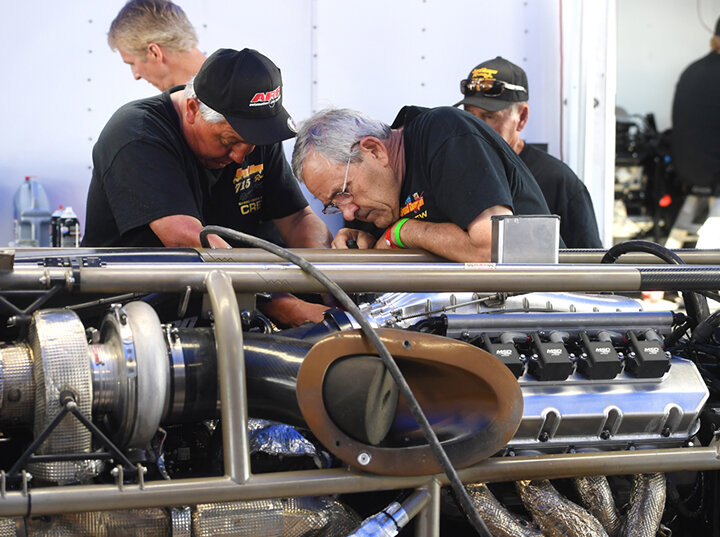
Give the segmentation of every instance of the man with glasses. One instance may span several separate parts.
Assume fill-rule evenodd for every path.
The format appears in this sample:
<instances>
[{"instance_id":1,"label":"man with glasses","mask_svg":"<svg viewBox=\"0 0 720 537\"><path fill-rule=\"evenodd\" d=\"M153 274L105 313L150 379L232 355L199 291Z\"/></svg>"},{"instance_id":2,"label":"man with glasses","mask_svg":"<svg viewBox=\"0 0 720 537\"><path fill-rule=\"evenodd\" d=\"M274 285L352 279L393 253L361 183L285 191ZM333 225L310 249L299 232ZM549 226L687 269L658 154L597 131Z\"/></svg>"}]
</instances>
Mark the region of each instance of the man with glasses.
<instances>
[{"instance_id":1,"label":"man with glasses","mask_svg":"<svg viewBox=\"0 0 720 537\"><path fill-rule=\"evenodd\" d=\"M567 248L602 248L591 198L585 185L566 164L545 152L525 142L519 135L526 125L529 116L527 76L523 69L507 60L498 57L476 66L460 84L461 91L465 98L454 106L463 105L466 111L488 124L507 142L529 169L540 187L551 212L561 217L560 234Z\"/></svg>"},{"instance_id":2,"label":"man with glasses","mask_svg":"<svg viewBox=\"0 0 720 537\"><path fill-rule=\"evenodd\" d=\"M324 213L342 212L345 219L372 223L385 232L379 239L364 231L345 228L339 231L333 242L333 247L345 248L348 240L355 240L359 248L421 248L451 260L470 262L490 261L492 232L491 219L492 215L527 214L550 214L540 189L518 157L498 135L484 123L456 108L446 107L430 109L409 106L402 109L392 126L352 110L324 110L304 121L299 130L291 163L296 176L305 183L309 191L325 204Z\"/></svg>"}]
</instances>

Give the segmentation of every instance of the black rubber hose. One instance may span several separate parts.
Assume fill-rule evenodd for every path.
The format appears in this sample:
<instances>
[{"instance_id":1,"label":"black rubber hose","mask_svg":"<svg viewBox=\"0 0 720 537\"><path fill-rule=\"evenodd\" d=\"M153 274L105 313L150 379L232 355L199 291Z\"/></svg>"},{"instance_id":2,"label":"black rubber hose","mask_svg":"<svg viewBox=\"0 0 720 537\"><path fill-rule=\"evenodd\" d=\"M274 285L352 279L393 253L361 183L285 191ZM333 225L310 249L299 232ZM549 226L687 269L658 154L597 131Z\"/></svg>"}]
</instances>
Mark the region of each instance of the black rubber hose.
<instances>
[{"instance_id":1,"label":"black rubber hose","mask_svg":"<svg viewBox=\"0 0 720 537\"><path fill-rule=\"evenodd\" d=\"M209 247L207 235L214 234L224 238L230 238L252 246L261 248L293 263L325 286L340 304L355 318L364 334L375 347L426 438L433 453L446 474L464 512L478 534L484 537L493 537L475 508L454 467L427 419L397 364L368 321L357 306L340 286L306 260L298 255L265 240L227 228L219 226L205 226L200 233L200 242L205 249Z\"/></svg>"},{"instance_id":2,"label":"black rubber hose","mask_svg":"<svg viewBox=\"0 0 720 537\"><path fill-rule=\"evenodd\" d=\"M690 344L698 344L706 342L710 337L715 329L720 325L720 310L718 310L701 322L695 329L690 340Z\"/></svg>"},{"instance_id":3,"label":"black rubber hose","mask_svg":"<svg viewBox=\"0 0 720 537\"><path fill-rule=\"evenodd\" d=\"M656 243L648 241L636 240L631 240L617 244L610 248L602 258L601 263L614 263L621 255L631 252L641 252L653 254L663 260L670 264L680 264L684 265L685 263L676 253L669 249ZM683 291L682 296L689 316L696 326L710 315L709 309L706 298L698 293Z\"/></svg>"}]
</instances>

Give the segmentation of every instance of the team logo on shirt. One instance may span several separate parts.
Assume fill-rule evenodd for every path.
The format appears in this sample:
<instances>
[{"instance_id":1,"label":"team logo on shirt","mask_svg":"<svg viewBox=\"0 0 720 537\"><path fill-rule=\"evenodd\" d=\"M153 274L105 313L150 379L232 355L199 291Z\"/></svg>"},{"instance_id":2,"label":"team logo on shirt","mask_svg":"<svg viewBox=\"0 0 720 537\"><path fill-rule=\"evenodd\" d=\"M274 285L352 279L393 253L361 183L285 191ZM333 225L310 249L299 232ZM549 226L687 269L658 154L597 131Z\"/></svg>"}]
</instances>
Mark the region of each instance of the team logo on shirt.
<instances>
[{"instance_id":1,"label":"team logo on shirt","mask_svg":"<svg viewBox=\"0 0 720 537\"><path fill-rule=\"evenodd\" d=\"M259 92L254 95L249 104L250 107L261 106L268 106L272 107L279 101L281 97L280 86L271 91L267 92Z\"/></svg>"},{"instance_id":2,"label":"team logo on shirt","mask_svg":"<svg viewBox=\"0 0 720 537\"><path fill-rule=\"evenodd\" d=\"M236 194L251 187L255 183L261 181L263 178L263 164L258 164L256 165L252 165L242 168L238 168L235 176L233 179L234 190Z\"/></svg>"},{"instance_id":3,"label":"team logo on shirt","mask_svg":"<svg viewBox=\"0 0 720 537\"><path fill-rule=\"evenodd\" d=\"M258 197L242 201L237 204L242 215L247 215L261 210L262 202L262 197Z\"/></svg>"},{"instance_id":4,"label":"team logo on shirt","mask_svg":"<svg viewBox=\"0 0 720 537\"><path fill-rule=\"evenodd\" d=\"M400 210L400 217L404 217L412 213L417 213L425 205L424 196L423 198L424 192L418 195L418 193L414 193L406 198L404 206Z\"/></svg>"}]
</instances>

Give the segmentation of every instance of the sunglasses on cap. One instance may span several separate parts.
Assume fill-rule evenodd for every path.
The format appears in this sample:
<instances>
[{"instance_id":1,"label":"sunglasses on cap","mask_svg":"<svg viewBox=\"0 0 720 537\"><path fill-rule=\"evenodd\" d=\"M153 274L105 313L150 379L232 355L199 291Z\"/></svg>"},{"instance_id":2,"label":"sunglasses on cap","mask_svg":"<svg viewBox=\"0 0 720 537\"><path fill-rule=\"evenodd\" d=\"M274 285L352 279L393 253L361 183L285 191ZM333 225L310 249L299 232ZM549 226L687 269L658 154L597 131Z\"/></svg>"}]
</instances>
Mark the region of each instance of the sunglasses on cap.
<instances>
[{"instance_id":1,"label":"sunglasses on cap","mask_svg":"<svg viewBox=\"0 0 720 537\"><path fill-rule=\"evenodd\" d=\"M479 78L481 79L462 79L460 82L460 89L462 94L468 96L480 92L489 97L496 97L501 95L506 90L527 92L526 88L522 86L511 84L504 81L493 79Z\"/></svg>"}]
</instances>

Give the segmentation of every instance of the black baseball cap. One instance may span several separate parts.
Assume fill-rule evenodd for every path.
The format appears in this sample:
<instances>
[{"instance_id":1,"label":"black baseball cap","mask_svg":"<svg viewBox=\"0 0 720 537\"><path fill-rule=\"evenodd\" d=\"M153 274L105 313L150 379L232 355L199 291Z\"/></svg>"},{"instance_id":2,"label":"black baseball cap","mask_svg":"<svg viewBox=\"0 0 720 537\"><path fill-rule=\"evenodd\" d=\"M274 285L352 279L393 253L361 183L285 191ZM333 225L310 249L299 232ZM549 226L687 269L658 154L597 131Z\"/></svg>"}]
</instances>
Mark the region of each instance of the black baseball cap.
<instances>
[{"instance_id":1,"label":"black baseball cap","mask_svg":"<svg viewBox=\"0 0 720 537\"><path fill-rule=\"evenodd\" d=\"M246 48L240 51L229 49L219 49L206 59L194 80L195 93L200 101L224 116L233 129L245 140L255 145L267 145L294 137L297 131L292 118L282 105L282 81L280 69L268 58L255 50Z\"/></svg>"},{"instance_id":2,"label":"black baseball cap","mask_svg":"<svg viewBox=\"0 0 720 537\"><path fill-rule=\"evenodd\" d=\"M461 90L465 97L459 102L453 106L466 105L472 105L491 112L502 110L517 102L526 102L529 97L527 76L523 69L499 56L494 59L479 64L468 74L467 78L461 80ZM483 82L484 90L478 87L479 82Z\"/></svg>"},{"instance_id":3,"label":"black baseball cap","mask_svg":"<svg viewBox=\"0 0 720 537\"><path fill-rule=\"evenodd\" d=\"M720 18L718 18L718 20L716 24L715 30L715 34L716 36L720 36Z\"/></svg>"}]
</instances>

